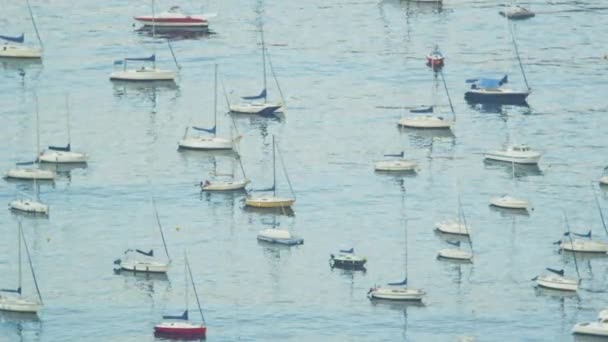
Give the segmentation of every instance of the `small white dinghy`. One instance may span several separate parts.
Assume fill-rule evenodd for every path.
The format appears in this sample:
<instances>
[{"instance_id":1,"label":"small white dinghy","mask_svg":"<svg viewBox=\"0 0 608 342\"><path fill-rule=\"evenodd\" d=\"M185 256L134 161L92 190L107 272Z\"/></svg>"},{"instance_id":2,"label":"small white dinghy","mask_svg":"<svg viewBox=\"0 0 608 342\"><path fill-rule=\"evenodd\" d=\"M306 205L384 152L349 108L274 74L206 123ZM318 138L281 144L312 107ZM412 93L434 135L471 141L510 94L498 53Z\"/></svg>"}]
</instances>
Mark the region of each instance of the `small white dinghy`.
<instances>
[{"instance_id":1,"label":"small white dinghy","mask_svg":"<svg viewBox=\"0 0 608 342\"><path fill-rule=\"evenodd\" d=\"M537 151L532 150L530 147L524 144L519 144L515 145L510 145L504 150L498 150L486 152L484 155L485 159L512 163L525 164L537 164L542 156L542 153Z\"/></svg>"},{"instance_id":2,"label":"small white dinghy","mask_svg":"<svg viewBox=\"0 0 608 342\"><path fill-rule=\"evenodd\" d=\"M147 252L139 249L127 249L124 253L124 259L118 259L114 261L114 264L119 266L121 270L146 273L166 273L171 265L171 259L169 255L168 250L158 212L154 200L153 203L157 223L160 233L165 251L167 259L166 261L155 258L153 248Z\"/></svg>"},{"instance_id":3,"label":"small white dinghy","mask_svg":"<svg viewBox=\"0 0 608 342\"><path fill-rule=\"evenodd\" d=\"M389 283L384 286L375 286L368 291L368 297L371 299L402 301L421 301L426 294L423 290L408 287L408 272L407 261L408 257L407 248L407 221L404 217L403 221L404 223L404 259L405 277L403 281L395 283ZM402 196L402 213L404 213L404 199Z\"/></svg>"},{"instance_id":4,"label":"small white dinghy","mask_svg":"<svg viewBox=\"0 0 608 342\"><path fill-rule=\"evenodd\" d=\"M18 236L18 285L17 289L0 289L0 311L4 311L24 313L35 314L43 307L43 303L34 271L29 252L28 246L22 231L21 221L19 221ZM32 275L37 294L37 299L34 300L24 297L22 293L22 255L21 251L22 245L24 246ZM12 293L9 295L2 293Z\"/></svg>"},{"instance_id":5,"label":"small white dinghy","mask_svg":"<svg viewBox=\"0 0 608 342\"><path fill-rule=\"evenodd\" d=\"M594 322L577 323L572 329L572 333L577 334L586 335L601 336L608 337L608 310L602 310L598 315L598 319Z\"/></svg>"},{"instance_id":6,"label":"small white dinghy","mask_svg":"<svg viewBox=\"0 0 608 342\"><path fill-rule=\"evenodd\" d=\"M262 60L263 70L263 89L259 95L255 96L245 96L240 98L249 102L234 104L229 104L230 112L238 114L250 114L266 116L271 116L283 111L283 107L285 102L283 98L280 102L269 102L267 98L267 88L266 65L266 51L264 37L264 31L262 27L261 32ZM270 64L271 71L282 99L282 93L271 63ZM263 102L255 101L263 99Z\"/></svg>"},{"instance_id":7,"label":"small white dinghy","mask_svg":"<svg viewBox=\"0 0 608 342\"><path fill-rule=\"evenodd\" d=\"M504 196L490 198L489 204L493 206L509 209L515 209L526 210L531 207L530 203L526 200L513 197L509 195L502 195Z\"/></svg>"},{"instance_id":8,"label":"small white dinghy","mask_svg":"<svg viewBox=\"0 0 608 342\"><path fill-rule=\"evenodd\" d=\"M398 159L388 159L376 162L375 161L374 167L375 171L392 172L398 172L411 171L416 172L419 168L418 163L414 160L404 158L404 150L399 154L385 154L384 157L394 157Z\"/></svg>"},{"instance_id":9,"label":"small white dinghy","mask_svg":"<svg viewBox=\"0 0 608 342\"><path fill-rule=\"evenodd\" d=\"M272 138L273 144L273 187L264 190L273 191L273 195L269 195L256 196L248 195L245 200L245 205L247 206L261 208L290 208L295 202L295 194L292 187L287 173L285 167L281 153L275 141L275 137L274 134ZM285 197L278 197L276 189L276 152L278 152L285 177L289 186L292 197L291 198Z\"/></svg>"},{"instance_id":10,"label":"small white dinghy","mask_svg":"<svg viewBox=\"0 0 608 342\"><path fill-rule=\"evenodd\" d=\"M347 250L339 250L338 255L330 254L330 266L332 267L350 269L363 269L366 262L368 258L359 256L354 253L354 248L351 248Z\"/></svg>"},{"instance_id":11,"label":"small white dinghy","mask_svg":"<svg viewBox=\"0 0 608 342\"><path fill-rule=\"evenodd\" d=\"M217 93L218 68L217 64L215 64L214 71L214 124L212 128L208 128L192 126L192 129L198 131L212 134L212 136L194 135L189 136L188 131L189 127L186 128L183 139L178 142L179 149L202 150L233 150L235 142L241 137L237 136L234 140L232 137L230 139L217 136Z\"/></svg>"},{"instance_id":12,"label":"small white dinghy","mask_svg":"<svg viewBox=\"0 0 608 342\"><path fill-rule=\"evenodd\" d=\"M63 164L80 164L88 162L88 155L85 153L71 151L71 140L69 100L66 95L66 123L68 139L68 143L66 147L60 146L48 146L48 149L39 154L38 158L40 162Z\"/></svg>"}]
</instances>

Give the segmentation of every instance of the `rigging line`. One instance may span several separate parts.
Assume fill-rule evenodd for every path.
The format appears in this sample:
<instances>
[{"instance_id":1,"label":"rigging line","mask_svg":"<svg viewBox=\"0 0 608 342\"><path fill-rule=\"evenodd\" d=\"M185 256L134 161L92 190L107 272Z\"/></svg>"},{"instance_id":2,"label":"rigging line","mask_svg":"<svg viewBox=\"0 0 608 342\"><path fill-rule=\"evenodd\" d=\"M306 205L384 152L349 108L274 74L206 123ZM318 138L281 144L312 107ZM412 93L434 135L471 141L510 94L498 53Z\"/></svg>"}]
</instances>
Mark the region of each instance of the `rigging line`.
<instances>
[{"instance_id":1,"label":"rigging line","mask_svg":"<svg viewBox=\"0 0 608 342\"><path fill-rule=\"evenodd\" d=\"M444 77L443 72L441 69L440 72L443 83L449 103L452 113L453 116L453 120L456 121L456 116L455 112L448 89L447 84Z\"/></svg>"},{"instance_id":2,"label":"rigging line","mask_svg":"<svg viewBox=\"0 0 608 342\"><path fill-rule=\"evenodd\" d=\"M164 247L168 260L169 258L169 263L171 263L171 258L169 254L166 242L163 231L158 212L155 200L154 201L154 197L152 200L155 213L155 215L160 232Z\"/></svg>"},{"instance_id":3,"label":"rigging line","mask_svg":"<svg viewBox=\"0 0 608 342\"><path fill-rule=\"evenodd\" d=\"M207 324L206 323L201 306L199 298L197 292L195 284L193 278L190 266L188 261L187 254L185 257L186 260L186 264L188 271L195 296L198 305L199 311L201 315L203 323Z\"/></svg>"},{"instance_id":4,"label":"rigging line","mask_svg":"<svg viewBox=\"0 0 608 342\"><path fill-rule=\"evenodd\" d=\"M174 61L175 64L178 70L181 70L181 66L179 64L177 60L173 49L169 39L167 39L167 43Z\"/></svg>"},{"instance_id":5,"label":"rigging line","mask_svg":"<svg viewBox=\"0 0 608 342\"><path fill-rule=\"evenodd\" d=\"M279 159L281 163L282 169L283 167L283 172L284 174L290 189L292 195L296 200L296 196L294 191L286 169L281 151L277 142L276 147L277 145L276 150L278 151Z\"/></svg>"},{"instance_id":6,"label":"rigging line","mask_svg":"<svg viewBox=\"0 0 608 342\"><path fill-rule=\"evenodd\" d=\"M517 44L514 35L513 31L512 26L509 22L508 25L512 40L517 60L525 83L528 90L529 92L531 89L528 82L524 69L520 56Z\"/></svg>"},{"instance_id":7,"label":"rigging line","mask_svg":"<svg viewBox=\"0 0 608 342\"><path fill-rule=\"evenodd\" d=\"M226 90L224 82L222 77L220 77L220 83L221 83L224 96L225 99L229 110L230 110L230 103ZM234 119L233 117L233 121L234 123Z\"/></svg>"},{"instance_id":8,"label":"rigging line","mask_svg":"<svg viewBox=\"0 0 608 342\"><path fill-rule=\"evenodd\" d=\"M599 212L603 227L607 234L608 234L608 229L606 225L602 210L594 188L593 187L593 183L591 183L592 190L594 195L595 201Z\"/></svg>"},{"instance_id":9,"label":"rigging line","mask_svg":"<svg viewBox=\"0 0 608 342\"><path fill-rule=\"evenodd\" d=\"M572 235L570 231L568 220L566 213L564 211L564 218L568 233L568 237L570 241L570 246L573 247ZM580 283L581 279L580 275L577 261L576 256L576 252L573 252L574 261L577 274L579 283Z\"/></svg>"},{"instance_id":10,"label":"rigging line","mask_svg":"<svg viewBox=\"0 0 608 342\"><path fill-rule=\"evenodd\" d=\"M32 21L33 26L39 42L42 49L44 49L43 43L40 36L36 23L34 19L33 13L30 5L29 0L26 0L26 1L28 8L29 13Z\"/></svg>"},{"instance_id":11,"label":"rigging line","mask_svg":"<svg viewBox=\"0 0 608 342\"><path fill-rule=\"evenodd\" d=\"M21 227L21 222L20 225L20 230L21 238L23 242L30 267L31 272L35 286L41 304L43 304L43 300L40 291L37 281L36 277L32 264L31 256L30 255L28 246L24 235L23 234Z\"/></svg>"},{"instance_id":12,"label":"rigging line","mask_svg":"<svg viewBox=\"0 0 608 342\"><path fill-rule=\"evenodd\" d=\"M284 112L286 107L286 102L284 96L284 95L280 86L272 63L271 58L269 53L267 53L268 59L268 61L272 75L280 95L283 109Z\"/></svg>"}]
</instances>

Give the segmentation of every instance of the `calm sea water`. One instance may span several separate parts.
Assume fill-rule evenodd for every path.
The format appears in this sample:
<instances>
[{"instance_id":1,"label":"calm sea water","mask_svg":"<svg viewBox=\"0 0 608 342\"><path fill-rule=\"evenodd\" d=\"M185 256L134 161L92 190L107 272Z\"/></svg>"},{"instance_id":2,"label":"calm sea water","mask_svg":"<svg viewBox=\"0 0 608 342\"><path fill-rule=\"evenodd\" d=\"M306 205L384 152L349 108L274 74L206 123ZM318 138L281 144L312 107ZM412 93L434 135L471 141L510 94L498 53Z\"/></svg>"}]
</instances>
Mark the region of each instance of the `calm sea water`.
<instances>
[{"instance_id":1,"label":"calm sea water","mask_svg":"<svg viewBox=\"0 0 608 342\"><path fill-rule=\"evenodd\" d=\"M0 341L154 341L152 330L163 314L182 310L184 289L183 252L188 251L209 328L207 340L450 341L468 335L482 341L529 340L573 340L569 330L578 321L594 320L598 311L608 306L606 288L608 260L602 256L578 259L583 283L576 297L536 291L530 279L550 265L574 274L573 256L558 254L553 244L563 233L562 212L566 210L576 231L592 230L597 237L605 237L588 182L597 179L606 163L607 88L605 62L608 6L601 0L532 2L537 17L513 25L531 88L530 107L481 108L468 106L463 99L466 78L509 71L513 86L523 87L498 1L449 1L441 8L390 1L240 1L204 2L204 11L219 13L210 23L215 35L172 42L182 68L176 87L112 84L108 79L114 59L156 53L162 67L172 68L171 56L164 41L133 32L131 16L150 12L148 2L36 0L32 4L46 49L43 63L0 62L1 169L33 157L35 148L34 92L40 104L41 144L65 144L64 96L69 93L72 111L72 147L90 153L88 168L65 171L53 185L41 185L41 199L51 205L50 219L23 219L45 305L38 322L0 313ZM277 136L297 198L293 216L278 216L280 225L305 238L305 245L288 249L257 244L256 234L273 215L243 209L243 194L200 194L195 185L215 168L224 172L231 168L231 158L221 154L177 152L176 143L189 123L208 124L212 121L213 64L218 62L232 100L261 90L261 61L257 23L264 22L267 45L289 107L283 119L273 120L255 117L238 117L243 164L255 187L269 186L272 180L272 135ZM429 104L433 98L433 75L424 65L424 56L437 42L446 56L445 76L458 117L453 135L400 131L395 126L402 112L379 107ZM481 153L509 142L525 142L546 152L538 169L516 169L516 192L532 201L535 208L528 217L489 209L488 198L511 190L511 167L483 163ZM166 279L113 274L111 262L130 246L163 250L149 198L155 197L174 263ZM458 188L473 235L475 263L462 265L436 261L436 252L447 244L432 231L436 222L456 216ZM423 307L372 303L365 297L369 286L402 279L404 246L402 220L408 216L410 285L428 291ZM0 215L0 286L9 288L16 283L16 216L7 211ZM374 174L373 161L402 150L421 163L418 175L405 177ZM3 1L0 27L5 34L25 32L27 40L35 40L26 9L20 2ZM350 246L369 258L367 273L330 270L328 254ZM33 191L29 183L1 182L0 204ZM228 133L229 117L221 114L220 135ZM25 274L24 292L34 295L30 275ZM182 7L198 11L201 2L187 0ZM436 101L447 105L445 94L438 87ZM608 207L608 193L600 190L600 203ZM275 85L268 87L272 98L279 98ZM278 178L281 191L287 191L285 178ZM158 10L173 3L157 1Z\"/></svg>"}]
</instances>

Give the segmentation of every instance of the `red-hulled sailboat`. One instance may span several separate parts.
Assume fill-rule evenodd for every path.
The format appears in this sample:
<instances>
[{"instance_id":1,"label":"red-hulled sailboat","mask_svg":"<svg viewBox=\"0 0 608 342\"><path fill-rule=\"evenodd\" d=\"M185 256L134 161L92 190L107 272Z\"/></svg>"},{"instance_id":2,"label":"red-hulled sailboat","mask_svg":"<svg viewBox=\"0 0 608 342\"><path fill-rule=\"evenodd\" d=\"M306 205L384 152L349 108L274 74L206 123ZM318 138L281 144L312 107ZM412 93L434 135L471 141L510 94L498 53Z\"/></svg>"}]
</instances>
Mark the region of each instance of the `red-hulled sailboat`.
<instances>
[{"instance_id":1,"label":"red-hulled sailboat","mask_svg":"<svg viewBox=\"0 0 608 342\"><path fill-rule=\"evenodd\" d=\"M188 15L181 12L180 6L173 6L168 11L155 15L137 16L133 18L146 26L155 26L158 28L197 28L201 29L208 28L208 20L201 15Z\"/></svg>"},{"instance_id":2,"label":"red-hulled sailboat","mask_svg":"<svg viewBox=\"0 0 608 342\"><path fill-rule=\"evenodd\" d=\"M205 338L207 329L204 317L196 289L187 256L185 254L185 300L186 310L181 315L173 316L163 316L163 321L154 326L154 330L155 336L182 339L198 339ZM201 317L201 323L189 320L188 309L188 278L190 280Z\"/></svg>"}]
</instances>

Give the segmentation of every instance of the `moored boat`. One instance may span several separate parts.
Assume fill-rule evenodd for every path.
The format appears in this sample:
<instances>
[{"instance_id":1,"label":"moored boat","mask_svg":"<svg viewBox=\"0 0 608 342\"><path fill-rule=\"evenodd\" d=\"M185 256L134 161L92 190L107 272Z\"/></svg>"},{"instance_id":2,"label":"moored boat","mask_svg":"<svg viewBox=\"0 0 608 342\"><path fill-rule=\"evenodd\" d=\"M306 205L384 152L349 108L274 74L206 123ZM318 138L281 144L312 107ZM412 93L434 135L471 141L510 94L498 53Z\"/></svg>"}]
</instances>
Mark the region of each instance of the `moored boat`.
<instances>
[{"instance_id":1,"label":"moored boat","mask_svg":"<svg viewBox=\"0 0 608 342\"><path fill-rule=\"evenodd\" d=\"M333 267L340 268L353 269L364 268L368 258L359 256L354 253L354 248L351 248L347 250L339 250L338 255L330 254L330 266Z\"/></svg>"},{"instance_id":2,"label":"moored boat","mask_svg":"<svg viewBox=\"0 0 608 342\"><path fill-rule=\"evenodd\" d=\"M531 18L535 16L535 13L532 11L519 5L516 5L502 11L499 11L499 14L509 19L514 20L519 20Z\"/></svg>"},{"instance_id":3,"label":"moored boat","mask_svg":"<svg viewBox=\"0 0 608 342\"><path fill-rule=\"evenodd\" d=\"M440 50L439 49L438 45L435 45L434 49L426 56L427 66L431 67L434 69L438 69L443 67L444 65L444 57Z\"/></svg>"},{"instance_id":4,"label":"moored boat","mask_svg":"<svg viewBox=\"0 0 608 342\"><path fill-rule=\"evenodd\" d=\"M158 28L192 28L207 29L209 25L208 20L202 15L191 15L183 13L179 6L171 6L168 10L157 15L154 14L150 15L137 16L133 19L145 26L155 26Z\"/></svg>"},{"instance_id":5,"label":"moored boat","mask_svg":"<svg viewBox=\"0 0 608 342\"><path fill-rule=\"evenodd\" d=\"M608 337L608 310L601 310L596 321L592 322L577 323L572 329L572 333L576 334L587 335L599 336Z\"/></svg>"},{"instance_id":6,"label":"moored boat","mask_svg":"<svg viewBox=\"0 0 608 342\"><path fill-rule=\"evenodd\" d=\"M264 229L258 232L257 240L270 243L286 245L290 246L295 245L300 245L304 243L304 240L301 238L292 236L292 234L287 230L278 229L274 228L267 228L269 229Z\"/></svg>"},{"instance_id":7,"label":"moored boat","mask_svg":"<svg viewBox=\"0 0 608 342\"><path fill-rule=\"evenodd\" d=\"M408 171L417 171L419 167L417 162L414 160L404 158L404 150L400 154L385 154L384 157L391 157L397 159L388 159L376 162L375 161L374 167L375 171L399 172Z\"/></svg>"},{"instance_id":8,"label":"moored boat","mask_svg":"<svg viewBox=\"0 0 608 342\"><path fill-rule=\"evenodd\" d=\"M527 200L518 198L508 195L504 195L499 197L494 197L490 199L490 205L502 208L510 209L514 209L527 210L532 207Z\"/></svg>"},{"instance_id":9,"label":"moored boat","mask_svg":"<svg viewBox=\"0 0 608 342\"><path fill-rule=\"evenodd\" d=\"M496 150L487 152L484 154L484 158L490 160L500 161L512 163L525 164L537 164L542 156L542 153L537 151L532 150L528 145L524 144L513 144L515 145L510 145L504 150Z\"/></svg>"}]
</instances>

